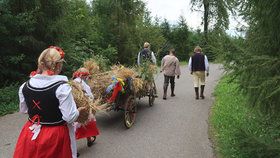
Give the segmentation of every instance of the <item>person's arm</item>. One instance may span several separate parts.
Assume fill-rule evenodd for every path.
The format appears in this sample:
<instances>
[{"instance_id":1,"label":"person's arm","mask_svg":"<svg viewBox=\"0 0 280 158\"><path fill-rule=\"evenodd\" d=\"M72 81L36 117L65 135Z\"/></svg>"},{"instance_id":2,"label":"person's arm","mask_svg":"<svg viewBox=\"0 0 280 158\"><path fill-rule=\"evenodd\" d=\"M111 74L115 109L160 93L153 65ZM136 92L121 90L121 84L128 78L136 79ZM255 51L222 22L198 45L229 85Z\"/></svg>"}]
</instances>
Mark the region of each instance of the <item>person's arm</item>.
<instances>
[{"instance_id":1,"label":"person's arm","mask_svg":"<svg viewBox=\"0 0 280 158\"><path fill-rule=\"evenodd\" d=\"M78 116L79 116L79 112L76 106L76 103L74 102L74 98L73 98L70 85L66 84L63 84L59 86L56 91L56 97L58 98L59 102L59 108L62 114L62 119L66 121L68 123L72 123L77 120Z\"/></svg>"},{"instance_id":2,"label":"person's arm","mask_svg":"<svg viewBox=\"0 0 280 158\"><path fill-rule=\"evenodd\" d=\"M178 76L182 75L181 74L180 68L180 64L178 59L176 59L176 66L175 73L177 76L177 78L180 78Z\"/></svg>"},{"instance_id":3,"label":"person's arm","mask_svg":"<svg viewBox=\"0 0 280 158\"><path fill-rule=\"evenodd\" d=\"M86 96L93 100L94 100L94 96L91 91L90 87L86 82L82 81L83 88L86 93L85 94Z\"/></svg>"},{"instance_id":4,"label":"person's arm","mask_svg":"<svg viewBox=\"0 0 280 158\"><path fill-rule=\"evenodd\" d=\"M156 58L153 51L152 53L151 51L151 57L154 64L156 65Z\"/></svg>"},{"instance_id":5,"label":"person's arm","mask_svg":"<svg viewBox=\"0 0 280 158\"><path fill-rule=\"evenodd\" d=\"M161 67L160 71L162 72L164 70L165 58L163 56L161 63Z\"/></svg>"},{"instance_id":6,"label":"person's arm","mask_svg":"<svg viewBox=\"0 0 280 158\"><path fill-rule=\"evenodd\" d=\"M207 73L207 77L209 74L209 64L206 54L204 59L205 65L205 69Z\"/></svg>"},{"instance_id":7,"label":"person's arm","mask_svg":"<svg viewBox=\"0 0 280 158\"><path fill-rule=\"evenodd\" d=\"M192 72L192 57L189 58L188 67L189 71Z\"/></svg>"},{"instance_id":8,"label":"person's arm","mask_svg":"<svg viewBox=\"0 0 280 158\"><path fill-rule=\"evenodd\" d=\"M19 89L18 96L19 94L19 112L23 113L27 113L28 112L28 108L25 101L22 91L23 87L24 87L25 83L21 85Z\"/></svg>"},{"instance_id":9,"label":"person's arm","mask_svg":"<svg viewBox=\"0 0 280 158\"><path fill-rule=\"evenodd\" d=\"M140 62L141 59L140 58L140 53L139 51L137 58L137 63L139 67L140 65L141 60Z\"/></svg>"}]
</instances>

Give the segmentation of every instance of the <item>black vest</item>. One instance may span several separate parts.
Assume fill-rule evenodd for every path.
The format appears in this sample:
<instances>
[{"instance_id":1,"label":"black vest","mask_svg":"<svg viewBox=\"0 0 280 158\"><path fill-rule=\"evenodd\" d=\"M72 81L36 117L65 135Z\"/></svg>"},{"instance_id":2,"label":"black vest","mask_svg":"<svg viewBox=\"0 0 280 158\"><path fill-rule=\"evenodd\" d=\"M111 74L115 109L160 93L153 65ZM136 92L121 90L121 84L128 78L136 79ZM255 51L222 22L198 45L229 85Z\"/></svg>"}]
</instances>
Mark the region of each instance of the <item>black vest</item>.
<instances>
[{"instance_id":1,"label":"black vest","mask_svg":"<svg viewBox=\"0 0 280 158\"><path fill-rule=\"evenodd\" d=\"M29 81L27 81L22 91L24 98L28 108L29 120L32 121L32 118L37 114L40 118L40 124L45 125L53 126L60 125L64 124L65 122L62 118L62 114L59 108L59 101L56 97L56 91L58 87L62 84L67 83L64 81L59 81L48 86L43 88L38 88L32 87L29 83ZM38 120L34 121L37 122Z\"/></svg>"},{"instance_id":2,"label":"black vest","mask_svg":"<svg viewBox=\"0 0 280 158\"><path fill-rule=\"evenodd\" d=\"M148 61L152 62L151 51L149 49L145 48L140 52L141 63L142 63L146 61Z\"/></svg>"},{"instance_id":3,"label":"black vest","mask_svg":"<svg viewBox=\"0 0 280 158\"><path fill-rule=\"evenodd\" d=\"M205 71L205 56L201 53L195 53L192 57L192 71Z\"/></svg>"}]
</instances>

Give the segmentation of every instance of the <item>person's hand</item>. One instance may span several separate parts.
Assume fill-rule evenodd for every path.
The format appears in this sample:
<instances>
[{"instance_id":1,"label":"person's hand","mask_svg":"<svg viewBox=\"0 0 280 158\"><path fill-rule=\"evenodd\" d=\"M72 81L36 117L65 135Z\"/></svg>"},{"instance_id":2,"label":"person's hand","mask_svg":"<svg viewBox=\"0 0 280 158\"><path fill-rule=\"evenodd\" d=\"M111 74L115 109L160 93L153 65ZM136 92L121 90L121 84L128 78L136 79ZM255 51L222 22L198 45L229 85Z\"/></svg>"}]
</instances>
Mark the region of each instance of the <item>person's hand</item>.
<instances>
[{"instance_id":1,"label":"person's hand","mask_svg":"<svg viewBox=\"0 0 280 158\"><path fill-rule=\"evenodd\" d=\"M180 77L180 75L177 75L177 79L181 78Z\"/></svg>"},{"instance_id":2,"label":"person's hand","mask_svg":"<svg viewBox=\"0 0 280 158\"><path fill-rule=\"evenodd\" d=\"M160 70L160 73L162 73L162 70Z\"/></svg>"},{"instance_id":3,"label":"person's hand","mask_svg":"<svg viewBox=\"0 0 280 158\"><path fill-rule=\"evenodd\" d=\"M208 71L206 74L207 78L209 75Z\"/></svg>"}]
</instances>

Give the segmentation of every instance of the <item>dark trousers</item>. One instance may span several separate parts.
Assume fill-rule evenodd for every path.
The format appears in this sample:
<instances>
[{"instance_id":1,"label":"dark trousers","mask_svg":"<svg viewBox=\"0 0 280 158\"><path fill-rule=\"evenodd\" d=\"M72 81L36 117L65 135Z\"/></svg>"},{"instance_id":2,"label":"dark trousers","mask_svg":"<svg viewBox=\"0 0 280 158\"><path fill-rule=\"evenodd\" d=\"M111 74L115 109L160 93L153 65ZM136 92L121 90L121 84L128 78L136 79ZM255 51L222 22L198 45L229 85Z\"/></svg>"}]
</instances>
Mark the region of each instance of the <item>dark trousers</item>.
<instances>
[{"instance_id":1,"label":"dark trousers","mask_svg":"<svg viewBox=\"0 0 280 158\"><path fill-rule=\"evenodd\" d=\"M175 86L175 76L170 76L164 75L164 85L168 86L168 85L170 81L171 87L173 87Z\"/></svg>"}]
</instances>

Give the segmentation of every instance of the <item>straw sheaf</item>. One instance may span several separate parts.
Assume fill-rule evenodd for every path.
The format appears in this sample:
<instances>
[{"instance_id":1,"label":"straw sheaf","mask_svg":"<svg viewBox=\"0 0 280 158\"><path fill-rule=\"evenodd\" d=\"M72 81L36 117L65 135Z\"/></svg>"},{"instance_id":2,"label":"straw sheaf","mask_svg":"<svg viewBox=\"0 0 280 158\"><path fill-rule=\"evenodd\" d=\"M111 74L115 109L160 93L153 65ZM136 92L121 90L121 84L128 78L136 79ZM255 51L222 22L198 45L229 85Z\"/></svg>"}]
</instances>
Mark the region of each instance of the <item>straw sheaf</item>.
<instances>
[{"instance_id":1,"label":"straw sheaf","mask_svg":"<svg viewBox=\"0 0 280 158\"><path fill-rule=\"evenodd\" d=\"M136 94L138 94L142 89L143 91L144 81L142 79L138 78L134 78L133 81L134 89Z\"/></svg>"},{"instance_id":2,"label":"straw sheaf","mask_svg":"<svg viewBox=\"0 0 280 158\"><path fill-rule=\"evenodd\" d=\"M137 74L135 70L130 68L125 67L121 65L119 66L115 65L111 67L113 74L118 78L120 78L124 80L130 77L133 78L137 76Z\"/></svg>"},{"instance_id":3,"label":"straw sheaf","mask_svg":"<svg viewBox=\"0 0 280 158\"><path fill-rule=\"evenodd\" d=\"M91 79L88 80L88 85L90 86L91 90L95 97L100 98L101 98L103 93L104 93L106 89L111 83L112 78L110 73L108 72L106 73L101 73L92 75Z\"/></svg>"},{"instance_id":4,"label":"straw sheaf","mask_svg":"<svg viewBox=\"0 0 280 158\"><path fill-rule=\"evenodd\" d=\"M149 65L149 70L152 74L156 74L157 72L157 66L155 65Z\"/></svg>"},{"instance_id":5,"label":"straw sheaf","mask_svg":"<svg viewBox=\"0 0 280 158\"><path fill-rule=\"evenodd\" d=\"M90 74L95 74L100 72L100 70L99 66L96 62L91 59L86 61L83 63L83 64L85 68L89 70Z\"/></svg>"},{"instance_id":6,"label":"straw sheaf","mask_svg":"<svg viewBox=\"0 0 280 158\"><path fill-rule=\"evenodd\" d=\"M93 101L86 96L81 85L82 84L77 83L73 81L69 81L69 85L70 84L72 88L72 92L77 108L81 107L85 107L86 109L86 111L82 113L80 113L79 118L78 117L77 122L84 124L86 123L88 119L91 112L94 114L99 110L98 105L100 104L100 100L98 99L94 101Z\"/></svg>"}]
</instances>

